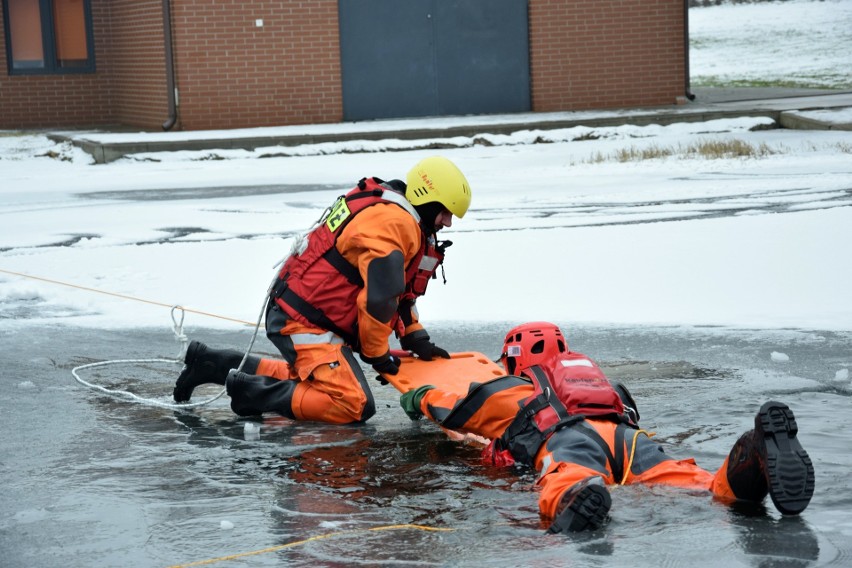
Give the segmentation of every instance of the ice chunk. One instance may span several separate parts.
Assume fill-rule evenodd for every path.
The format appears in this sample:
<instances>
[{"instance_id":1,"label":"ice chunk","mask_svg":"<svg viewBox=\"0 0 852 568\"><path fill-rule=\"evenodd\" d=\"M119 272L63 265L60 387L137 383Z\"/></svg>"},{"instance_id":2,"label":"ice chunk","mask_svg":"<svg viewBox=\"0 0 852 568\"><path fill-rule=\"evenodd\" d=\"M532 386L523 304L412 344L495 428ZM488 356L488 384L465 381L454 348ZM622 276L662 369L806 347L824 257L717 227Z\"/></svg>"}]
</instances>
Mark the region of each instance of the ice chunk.
<instances>
[{"instance_id":1,"label":"ice chunk","mask_svg":"<svg viewBox=\"0 0 852 568\"><path fill-rule=\"evenodd\" d=\"M260 424L253 422L249 421L244 423L244 440L258 440L260 437Z\"/></svg>"},{"instance_id":2,"label":"ice chunk","mask_svg":"<svg viewBox=\"0 0 852 568\"><path fill-rule=\"evenodd\" d=\"M835 380L840 381L844 381L849 379L849 370L846 368L838 370L835 374Z\"/></svg>"},{"instance_id":3,"label":"ice chunk","mask_svg":"<svg viewBox=\"0 0 852 568\"><path fill-rule=\"evenodd\" d=\"M230 530L234 528L234 524L231 522L227 520L222 520L220 523L220 528L223 530Z\"/></svg>"},{"instance_id":4,"label":"ice chunk","mask_svg":"<svg viewBox=\"0 0 852 568\"><path fill-rule=\"evenodd\" d=\"M784 353L773 351L771 354L771 360L777 362L789 362L790 359L789 356Z\"/></svg>"}]
</instances>

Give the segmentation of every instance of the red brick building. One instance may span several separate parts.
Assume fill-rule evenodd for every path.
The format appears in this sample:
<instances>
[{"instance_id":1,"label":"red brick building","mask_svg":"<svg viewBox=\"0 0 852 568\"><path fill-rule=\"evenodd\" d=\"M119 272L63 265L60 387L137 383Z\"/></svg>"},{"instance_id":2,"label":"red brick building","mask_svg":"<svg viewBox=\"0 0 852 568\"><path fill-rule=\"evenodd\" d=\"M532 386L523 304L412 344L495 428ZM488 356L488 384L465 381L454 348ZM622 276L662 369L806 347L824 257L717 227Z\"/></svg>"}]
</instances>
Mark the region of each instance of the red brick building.
<instances>
[{"instance_id":1,"label":"red brick building","mask_svg":"<svg viewBox=\"0 0 852 568\"><path fill-rule=\"evenodd\" d=\"M397 117L532 111L539 112L673 104L687 92L687 13L685 0L409 0L31 0L4 0L0 18L0 129L75 127L122 125L143 129L178 128L188 130L238 128Z\"/></svg>"}]
</instances>

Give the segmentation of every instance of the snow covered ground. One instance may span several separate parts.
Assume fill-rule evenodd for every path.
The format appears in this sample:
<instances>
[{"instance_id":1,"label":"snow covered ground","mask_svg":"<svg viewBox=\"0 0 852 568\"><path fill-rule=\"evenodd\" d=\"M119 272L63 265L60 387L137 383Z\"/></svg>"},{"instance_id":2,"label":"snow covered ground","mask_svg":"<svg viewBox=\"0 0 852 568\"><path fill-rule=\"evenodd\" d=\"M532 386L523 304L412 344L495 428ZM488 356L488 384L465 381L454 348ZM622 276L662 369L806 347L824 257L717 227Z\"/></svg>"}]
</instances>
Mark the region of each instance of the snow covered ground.
<instances>
[{"instance_id":1,"label":"snow covered ground","mask_svg":"<svg viewBox=\"0 0 852 568\"><path fill-rule=\"evenodd\" d=\"M852 88L852 0L788 0L783 2L731 3L689 10L690 56L690 73L692 86L776 86L791 87Z\"/></svg>"},{"instance_id":2,"label":"snow covered ground","mask_svg":"<svg viewBox=\"0 0 852 568\"><path fill-rule=\"evenodd\" d=\"M533 143L542 133L524 132L508 137L486 137L491 144L441 150L465 172L473 189L472 210L445 233L454 243L446 262L446 285L436 280L419 306L424 321L521 321L538 319L595 324L716 326L852 330L852 136L849 132L765 130L767 118L745 118L690 124L580 128L546 132L550 143ZM190 313L187 324L212 327L255 321L276 262L287 252L291 237L311 225L333 199L364 176L401 177L418 160L436 150L406 150L406 141L352 142L289 149L293 156L258 158L271 152L215 151L139 155L105 165L92 165L88 154L38 135L0 132L0 326L33 323L120 327L168 325L168 306L177 304L232 320ZM831 9L833 25L848 21L852 1L792 2L691 9L693 35L711 23L740 29L740 34L774 34L773 21L809 21L803 15ZM712 61L738 61L724 73L768 74L758 42L737 41L738 57L727 57L717 43ZM803 48L785 56L781 75L808 68L815 55ZM829 74L848 74L849 50L835 49ZM769 8L779 17L749 17L753 27L739 27L744 11ZM828 113L848 123L850 110ZM845 38L852 26L846 26L831 38ZM729 156L724 151L745 150L747 155ZM55 280L63 284L25 277L20 274ZM700 57L692 66L701 73Z\"/></svg>"}]
</instances>

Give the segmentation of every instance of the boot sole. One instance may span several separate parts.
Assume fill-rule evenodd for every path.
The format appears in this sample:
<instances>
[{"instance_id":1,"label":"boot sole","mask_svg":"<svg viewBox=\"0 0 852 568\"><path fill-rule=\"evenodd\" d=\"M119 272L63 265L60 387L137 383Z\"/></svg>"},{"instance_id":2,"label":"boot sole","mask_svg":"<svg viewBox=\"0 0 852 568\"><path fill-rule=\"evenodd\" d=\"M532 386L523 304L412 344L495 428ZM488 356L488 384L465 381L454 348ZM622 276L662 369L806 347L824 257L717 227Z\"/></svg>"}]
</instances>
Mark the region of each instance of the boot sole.
<instances>
[{"instance_id":1,"label":"boot sole","mask_svg":"<svg viewBox=\"0 0 852 568\"><path fill-rule=\"evenodd\" d=\"M798 427L792 410L783 403L771 401L762 406L755 419L755 428L763 434L765 457L765 468L771 500L781 513L787 515L797 515L807 507L813 494L815 485L815 476L812 461L797 439Z\"/></svg>"},{"instance_id":2,"label":"boot sole","mask_svg":"<svg viewBox=\"0 0 852 568\"><path fill-rule=\"evenodd\" d=\"M589 485L580 491L573 501L557 518L547 531L551 533L568 532L577 532L596 529L602 526L606 521L608 513L611 507L611 496L605 487L598 485Z\"/></svg>"}]
</instances>

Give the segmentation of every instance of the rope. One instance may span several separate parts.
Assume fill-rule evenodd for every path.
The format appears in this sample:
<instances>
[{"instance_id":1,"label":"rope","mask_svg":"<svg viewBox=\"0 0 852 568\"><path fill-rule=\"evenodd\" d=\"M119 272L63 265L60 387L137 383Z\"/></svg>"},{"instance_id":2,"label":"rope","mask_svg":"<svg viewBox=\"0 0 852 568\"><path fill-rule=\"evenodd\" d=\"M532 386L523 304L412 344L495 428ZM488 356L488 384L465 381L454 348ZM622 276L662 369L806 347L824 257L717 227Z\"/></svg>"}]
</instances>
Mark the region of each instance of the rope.
<instances>
[{"instance_id":1,"label":"rope","mask_svg":"<svg viewBox=\"0 0 852 568\"><path fill-rule=\"evenodd\" d=\"M129 391L117 389L109 389L89 382L81 378L78 372L82 370L113 365L147 363L161 363L182 364L188 344L188 337L183 333L184 309L180 306L173 306L171 313L175 338L181 342L181 348L177 358L173 359L156 358L150 359L125 359L104 361L81 365L73 368L71 372L77 382L92 389L102 392L111 396L121 397L150 406L173 409L186 409L210 404L225 394L227 389L224 389L212 398L192 403L167 403L154 399L141 397ZM181 311L180 322L175 318L176 309Z\"/></svg>"},{"instance_id":2,"label":"rope","mask_svg":"<svg viewBox=\"0 0 852 568\"><path fill-rule=\"evenodd\" d=\"M128 295L111 292L98 289L70 283L3 269L0 268L0 273L3 273L73 288L102 294L106 295L145 303L163 307L173 307L173 305ZM188 308L181 308L188 312L234 322L246 325L252 325L254 323L239 319Z\"/></svg>"},{"instance_id":3,"label":"rope","mask_svg":"<svg viewBox=\"0 0 852 568\"><path fill-rule=\"evenodd\" d=\"M340 536L356 534L371 531L376 532L394 530L410 529L435 532L451 532L455 530L451 528L441 528L412 524L401 524L376 527L365 529L357 529L314 536L302 540L258 550L219 557L187 563L173 565L168 568L181 568L204 565L272 552L275 552L302 545L311 542Z\"/></svg>"},{"instance_id":4,"label":"rope","mask_svg":"<svg viewBox=\"0 0 852 568\"><path fill-rule=\"evenodd\" d=\"M656 435L656 432L649 432L640 428L636 433L633 439L631 447L629 460L622 479L619 485L624 485L631 470L633 461L634 461L636 447L638 438L640 434L645 434L649 438L650 438Z\"/></svg>"},{"instance_id":5,"label":"rope","mask_svg":"<svg viewBox=\"0 0 852 568\"><path fill-rule=\"evenodd\" d=\"M154 399L145 398L137 395L129 391L116 389L116 390L109 389L89 382L83 379L78 375L78 371L111 365L124 364L153 363L161 363L182 364L182 361L177 359L125 359L97 362L79 366L71 370L72 374L77 381L79 383L90 388L112 396L121 397L150 406L173 409L185 409L209 404L216 400L225 394L225 389L212 398L194 403L167 403Z\"/></svg>"},{"instance_id":6,"label":"rope","mask_svg":"<svg viewBox=\"0 0 852 568\"><path fill-rule=\"evenodd\" d=\"M154 399L144 398L126 390L110 389L91 383L81 378L77 372L87 369L111 365L124 364L153 363L165 363L182 364L188 347L189 340L182 330L186 312L227 320L255 327L249 346L237 370L241 371L250 354L257 336L262 319L268 304L268 298L264 299L260 315L255 323L183 307L112 292L97 289L52 279L7 270L0 268L0 273L3 273L111 296L171 308L171 317L176 340L182 344L176 359L125 359L104 361L77 366L71 372L77 382L85 386L112 396L122 397L151 406L173 409L185 409L197 407L209 404L222 397L227 392L224 388L212 398L197 402L189 403L167 403ZM179 322L175 314L180 309L180 317Z\"/></svg>"}]
</instances>

